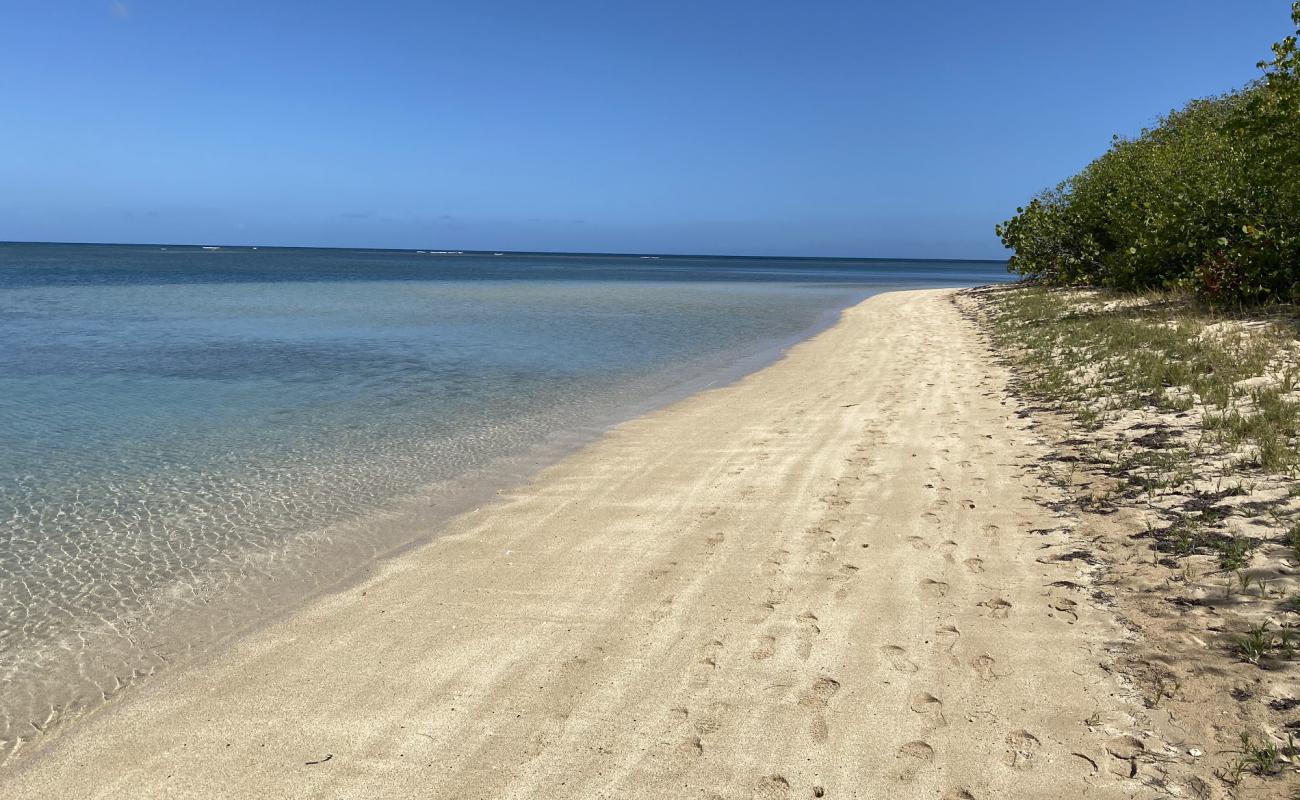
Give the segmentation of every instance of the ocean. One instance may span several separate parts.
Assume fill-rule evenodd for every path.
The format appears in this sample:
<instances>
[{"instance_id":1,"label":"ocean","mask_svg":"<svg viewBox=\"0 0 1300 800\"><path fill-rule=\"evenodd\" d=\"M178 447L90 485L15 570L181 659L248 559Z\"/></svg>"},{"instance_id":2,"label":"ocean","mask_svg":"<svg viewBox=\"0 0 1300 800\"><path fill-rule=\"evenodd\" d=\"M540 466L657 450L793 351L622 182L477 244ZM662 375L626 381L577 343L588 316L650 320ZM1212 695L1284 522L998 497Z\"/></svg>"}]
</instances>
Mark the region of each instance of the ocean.
<instances>
[{"instance_id":1,"label":"ocean","mask_svg":"<svg viewBox=\"0 0 1300 800\"><path fill-rule=\"evenodd\" d=\"M1005 262L974 262L468 253L135 245L0 244L0 621L0 761L57 724L75 718L170 665L200 657L239 632L351 577L388 552L436 533L441 520L473 507L620 421L761 367L791 344L832 323L840 310L882 290L985 284L1006 279Z\"/></svg>"}]
</instances>

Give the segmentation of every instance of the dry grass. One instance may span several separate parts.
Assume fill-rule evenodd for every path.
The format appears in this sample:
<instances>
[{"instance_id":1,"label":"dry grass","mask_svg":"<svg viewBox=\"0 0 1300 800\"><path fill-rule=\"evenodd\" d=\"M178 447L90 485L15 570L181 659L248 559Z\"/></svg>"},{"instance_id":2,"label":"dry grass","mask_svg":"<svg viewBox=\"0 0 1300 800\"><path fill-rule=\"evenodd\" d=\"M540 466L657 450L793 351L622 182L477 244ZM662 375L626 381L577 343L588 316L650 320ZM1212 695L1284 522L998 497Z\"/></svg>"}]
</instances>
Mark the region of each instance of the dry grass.
<instances>
[{"instance_id":1,"label":"dry grass","mask_svg":"<svg viewBox=\"0 0 1300 800\"><path fill-rule=\"evenodd\" d=\"M1018 352L1034 376L1022 388L1038 398L1067 404L1083 425L1094 428L1121 411L1144 409L1198 413L1204 435L1200 445L1216 445L1245 459L1245 465L1295 476L1300 465L1300 452L1296 446L1300 428L1300 353L1296 340L1298 318L1294 309L1277 309L1266 318L1228 319L1177 295L1159 294L1113 298L1099 292L1025 287L1000 294L990 316L993 334L1006 351Z\"/></svg>"},{"instance_id":2,"label":"dry grass","mask_svg":"<svg viewBox=\"0 0 1300 800\"><path fill-rule=\"evenodd\" d=\"M1110 552L1113 583L1136 593L1126 611L1152 640L1144 656L1133 657L1143 668L1161 662L1183 703L1177 713L1195 716L1197 702L1237 717L1241 739L1237 758L1220 775L1233 792L1245 781L1297 780L1300 758L1290 737L1300 723L1300 627L1300 340L1300 310L1284 306L1242 317L1217 313L1184 296L1165 294L1132 295L1020 285L966 294L994 349L1011 366L1024 415L1048 414L1061 451L1056 463L1041 466L1045 476L1073 490L1080 510L1139 521L1140 529L1123 530ZM1278 688L1268 700L1240 686L1261 680ZM1188 639L1165 634L1174 629L1189 630L1190 618L1205 626ZM1161 704L1179 704L1158 685L1151 690ZM1208 649L1186 647L1188 640L1205 642Z\"/></svg>"}]
</instances>

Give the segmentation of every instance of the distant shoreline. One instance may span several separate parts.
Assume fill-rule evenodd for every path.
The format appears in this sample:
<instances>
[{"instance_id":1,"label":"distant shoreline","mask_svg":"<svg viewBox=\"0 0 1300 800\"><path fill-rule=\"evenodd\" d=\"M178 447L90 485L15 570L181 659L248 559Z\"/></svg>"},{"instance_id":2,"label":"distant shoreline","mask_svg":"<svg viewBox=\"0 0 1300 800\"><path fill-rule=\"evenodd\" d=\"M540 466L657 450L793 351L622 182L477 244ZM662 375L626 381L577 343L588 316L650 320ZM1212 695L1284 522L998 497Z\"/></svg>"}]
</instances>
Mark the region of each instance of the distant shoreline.
<instances>
[{"instance_id":1,"label":"distant shoreline","mask_svg":"<svg viewBox=\"0 0 1300 800\"><path fill-rule=\"evenodd\" d=\"M450 255L500 257L523 256L533 257L614 258L636 258L647 256L663 258L700 259L803 261L838 261L855 263L892 262L917 263L937 263L1006 264L1008 259L858 257L852 256L807 256L693 253L545 251L455 248L425 246L400 248L388 247L329 247L296 245L228 244L208 242L184 243L152 242L79 242L25 241L0 241L0 245L47 245L164 248L203 250L205 246L234 251L269 250L312 250L415 254L421 250L427 254L432 249L440 251L437 255Z\"/></svg>"}]
</instances>

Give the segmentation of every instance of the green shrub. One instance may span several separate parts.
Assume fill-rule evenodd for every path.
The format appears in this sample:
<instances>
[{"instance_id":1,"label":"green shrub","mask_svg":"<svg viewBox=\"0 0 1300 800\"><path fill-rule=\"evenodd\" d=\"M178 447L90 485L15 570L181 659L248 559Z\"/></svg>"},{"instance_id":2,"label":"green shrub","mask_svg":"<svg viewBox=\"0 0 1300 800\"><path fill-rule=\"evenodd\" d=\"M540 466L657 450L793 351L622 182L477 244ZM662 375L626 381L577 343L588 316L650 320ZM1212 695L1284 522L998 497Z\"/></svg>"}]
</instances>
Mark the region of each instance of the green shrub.
<instances>
[{"instance_id":1,"label":"green shrub","mask_svg":"<svg viewBox=\"0 0 1300 800\"><path fill-rule=\"evenodd\" d=\"M1004 244L1014 251L1009 267L1013 272L1051 284L1105 286L1127 291L1153 288L1191 290L1213 303L1235 305L1300 300L1300 59L1294 34L1273 46L1273 59L1260 63L1263 78L1237 92L1191 102L1132 139L1115 137L1109 150L1078 174L1036 197L996 229ZM1292 22L1300 29L1300 1L1292 9Z\"/></svg>"}]
</instances>

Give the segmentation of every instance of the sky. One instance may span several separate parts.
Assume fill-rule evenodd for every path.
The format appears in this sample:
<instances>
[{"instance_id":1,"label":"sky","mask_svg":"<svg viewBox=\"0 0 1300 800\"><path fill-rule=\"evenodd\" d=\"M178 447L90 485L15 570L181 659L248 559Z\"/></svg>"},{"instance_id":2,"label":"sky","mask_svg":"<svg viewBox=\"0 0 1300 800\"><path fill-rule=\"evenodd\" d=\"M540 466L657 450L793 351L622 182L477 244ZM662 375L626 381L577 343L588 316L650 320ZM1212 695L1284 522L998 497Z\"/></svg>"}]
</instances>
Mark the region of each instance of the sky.
<instances>
[{"instance_id":1,"label":"sky","mask_svg":"<svg viewBox=\"0 0 1300 800\"><path fill-rule=\"evenodd\" d=\"M0 0L0 240L939 258L1005 258L992 228L1036 192L1067 177L1105 150L1112 134L1132 135L1183 101L1240 87L1260 74L1255 65L1289 29L1288 0L1187 0L792 2L705 0L386 1Z\"/></svg>"}]
</instances>

